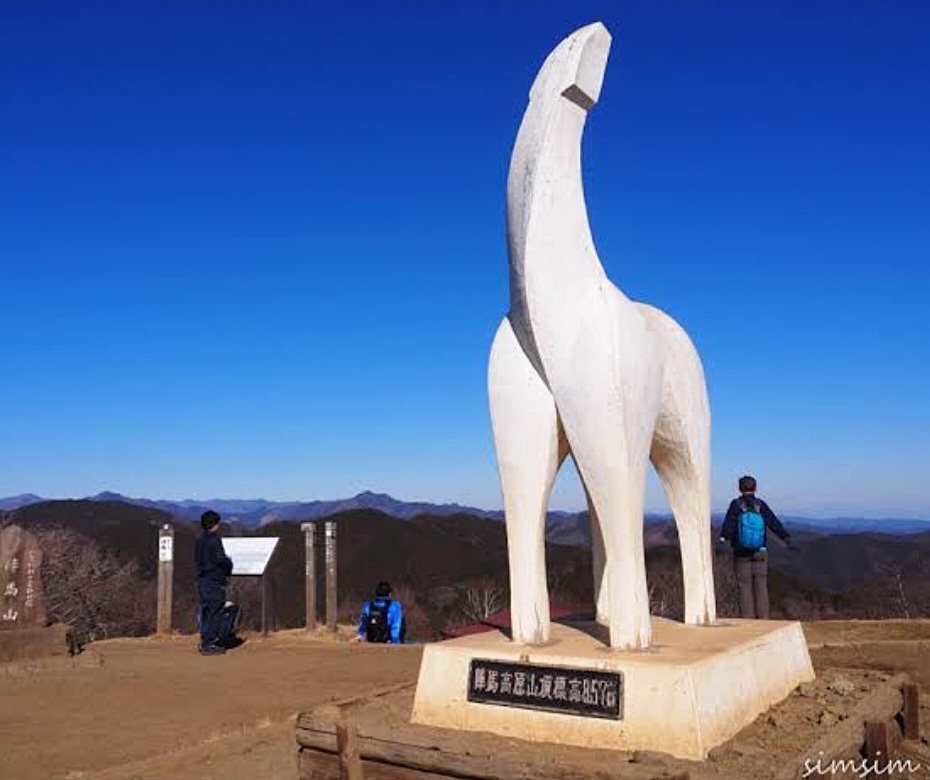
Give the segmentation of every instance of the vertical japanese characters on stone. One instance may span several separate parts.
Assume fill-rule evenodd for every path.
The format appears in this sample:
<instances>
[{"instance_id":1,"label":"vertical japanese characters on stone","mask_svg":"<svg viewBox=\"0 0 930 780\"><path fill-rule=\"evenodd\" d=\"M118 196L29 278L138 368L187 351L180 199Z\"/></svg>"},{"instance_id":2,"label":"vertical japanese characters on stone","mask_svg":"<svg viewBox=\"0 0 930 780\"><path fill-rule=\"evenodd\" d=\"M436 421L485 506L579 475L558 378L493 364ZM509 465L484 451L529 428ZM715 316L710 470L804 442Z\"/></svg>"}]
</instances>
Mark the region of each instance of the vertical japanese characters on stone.
<instances>
[{"instance_id":1,"label":"vertical japanese characters on stone","mask_svg":"<svg viewBox=\"0 0 930 780\"><path fill-rule=\"evenodd\" d=\"M42 627L46 625L47 619L41 576L42 555L36 536L15 525L0 530L0 629L11 629L29 627Z\"/></svg>"}]
</instances>

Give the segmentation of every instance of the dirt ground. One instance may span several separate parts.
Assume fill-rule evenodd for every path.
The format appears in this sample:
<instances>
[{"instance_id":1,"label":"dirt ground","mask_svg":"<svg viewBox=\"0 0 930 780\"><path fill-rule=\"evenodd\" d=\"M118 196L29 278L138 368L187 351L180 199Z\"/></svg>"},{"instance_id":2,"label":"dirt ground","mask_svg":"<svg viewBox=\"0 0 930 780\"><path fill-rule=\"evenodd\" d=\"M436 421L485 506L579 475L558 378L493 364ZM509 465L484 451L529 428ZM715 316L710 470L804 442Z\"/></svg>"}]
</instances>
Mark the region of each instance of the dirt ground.
<instances>
[{"instance_id":1,"label":"dirt ground","mask_svg":"<svg viewBox=\"0 0 930 780\"><path fill-rule=\"evenodd\" d=\"M44 663L0 665L0 777L4 780L296 780L295 714L326 702L417 680L421 648L352 645L321 635L310 637L298 631L248 639L245 644L221 657L200 657L190 636L97 642L75 659L51 659ZM772 776L770 770L798 748L800 736L847 711L871 684L887 673L904 671L930 691L930 621L832 621L804 624L818 678L816 688L789 697L780 711L760 716L695 773L699 765L691 764L692 777L737 773L749 777ZM829 687L842 678L853 686L843 695ZM930 722L930 706L926 706L924 723Z\"/></svg>"},{"instance_id":2,"label":"dirt ground","mask_svg":"<svg viewBox=\"0 0 930 780\"><path fill-rule=\"evenodd\" d=\"M285 632L265 638L253 636L235 650L216 657L199 656L194 638L114 640L92 644L80 657L0 669L0 779L13 780L296 780L294 721L297 712L321 703L416 679L421 652L417 647L367 646L308 639L303 632Z\"/></svg>"}]
</instances>

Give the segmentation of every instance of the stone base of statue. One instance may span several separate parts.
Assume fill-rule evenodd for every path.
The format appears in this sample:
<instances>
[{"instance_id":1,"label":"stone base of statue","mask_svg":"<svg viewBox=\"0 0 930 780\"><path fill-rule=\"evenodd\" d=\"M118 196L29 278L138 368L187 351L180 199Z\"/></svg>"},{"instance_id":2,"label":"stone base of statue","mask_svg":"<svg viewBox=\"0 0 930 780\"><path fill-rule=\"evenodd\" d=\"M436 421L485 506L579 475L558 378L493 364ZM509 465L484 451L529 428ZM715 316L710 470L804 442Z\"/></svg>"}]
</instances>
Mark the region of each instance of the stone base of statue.
<instances>
[{"instance_id":1,"label":"stone base of statue","mask_svg":"<svg viewBox=\"0 0 930 780\"><path fill-rule=\"evenodd\" d=\"M701 759L803 683L815 678L802 628L799 622L722 619L713 627L697 627L653 617L653 645L645 651L616 651L606 646L606 629L594 623L572 622L553 623L550 643L535 648L516 644L499 632L479 634L425 646L411 719L414 724L492 733L524 740L610 749L661 751L680 758Z\"/></svg>"}]
</instances>

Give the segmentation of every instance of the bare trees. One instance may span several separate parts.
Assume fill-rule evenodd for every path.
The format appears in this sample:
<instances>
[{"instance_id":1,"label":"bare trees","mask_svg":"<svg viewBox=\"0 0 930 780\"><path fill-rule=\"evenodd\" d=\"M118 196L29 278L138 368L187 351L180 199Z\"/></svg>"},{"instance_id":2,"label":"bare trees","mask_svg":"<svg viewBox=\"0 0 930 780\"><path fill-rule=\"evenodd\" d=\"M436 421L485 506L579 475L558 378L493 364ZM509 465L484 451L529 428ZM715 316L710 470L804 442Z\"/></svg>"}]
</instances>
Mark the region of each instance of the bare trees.
<instances>
[{"instance_id":1,"label":"bare trees","mask_svg":"<svg viewBox=\"0 0 930 780\"><path fill-rule=\"evenodd\" d=\"M718 616L723 617L739 617L739 586L736 577L732 554L729 550L716 550L714 556L714 574Z\"/></svg>"},{"instance_id":2,"label":"bare trees","mask_svg":"<svg viewBox=\"0 0 930 780\"><path fill-rule=\"evenodd\" d=\"M476 622L480 622L494 614L504 606L504 590L492 578L486 578L464 590L462 601L462 611L467 618Z\"/></svg>"},{"instance_id":3,"label":"bare trees","mask_svg":"<svg viewBox=\"0 0 930 780\"><path fill-rule=\"evenodd\" d=\"M142 578L135 563L122 563L113 555L102 550L91 540L68 529L35 529L43 553L42 578L49 619L71 625L78 644L111 636L148 634L154 629L154 582Z\"/></svg>"},{"instance_id":4,"label":"bare trees","mask_svg":"<svg viewBox=\"0 0 930 780\"><path fill-rule=\"evenodd\" d=\"M875 574L871 587L867 589L869 593L869 598L863 598L864 606L869 612L868 616L880 619L909 619L914 616L913 612L921 613L919 603L914 605L908 597L908 591L913 590L914 581L920 582L918 577L910 582L903 562L893 560L887 560L875 565Z\"/></svg>"},{"instance_id":5,"label":"bare trees","mask_svg":"<svg viewBox=\"0 0 930 780\"><path fill-rule=\"evenodd\" d=\"M901 565L896 563L887 564L886 570L891 579L895 602L902 615L906 619L911 619L911 614L910 609L904 586L903 569Z\"/></svg>"}]
</instances>

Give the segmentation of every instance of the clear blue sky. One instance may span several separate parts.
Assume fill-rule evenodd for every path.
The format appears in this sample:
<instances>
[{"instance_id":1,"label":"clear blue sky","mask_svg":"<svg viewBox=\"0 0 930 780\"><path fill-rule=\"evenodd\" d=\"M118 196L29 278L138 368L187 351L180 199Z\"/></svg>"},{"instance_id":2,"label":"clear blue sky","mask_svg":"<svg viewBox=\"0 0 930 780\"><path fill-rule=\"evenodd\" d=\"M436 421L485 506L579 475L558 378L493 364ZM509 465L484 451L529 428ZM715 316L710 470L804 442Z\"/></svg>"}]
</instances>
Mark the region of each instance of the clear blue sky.
<instances>
[{"instance_id":1,"label":"clear blue sky","mask_svg":"<svg viewBox=\"0 0 930 780\"><path fill-rule=\"evenodd\" d=\"M493 333L508 304L503 194L510 152L534 74L551 47L578 26L601 19L615 37L603 92L584 137L585 178L593 231L607 273L630 297L660 306L686 326L703 358L712 402L715 506L720 510L740 474L749 470L777 511L817 515L930 516L930 5L916 2L458 2L48 2L20 0L0 8L0 268L3 380L0 384L0 496L29 491L52 497L78 497L106 489L148 497L336 498L368 488L406 498L501 506L486 399L486 360ZM583 499L572 472L557 484L553 507L580 508ZM665 503L654 480L646 503L659 510Z\"/></svg>"}]
</instances>

